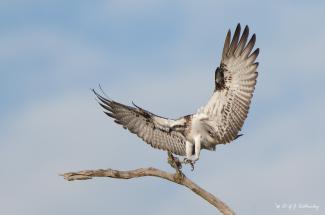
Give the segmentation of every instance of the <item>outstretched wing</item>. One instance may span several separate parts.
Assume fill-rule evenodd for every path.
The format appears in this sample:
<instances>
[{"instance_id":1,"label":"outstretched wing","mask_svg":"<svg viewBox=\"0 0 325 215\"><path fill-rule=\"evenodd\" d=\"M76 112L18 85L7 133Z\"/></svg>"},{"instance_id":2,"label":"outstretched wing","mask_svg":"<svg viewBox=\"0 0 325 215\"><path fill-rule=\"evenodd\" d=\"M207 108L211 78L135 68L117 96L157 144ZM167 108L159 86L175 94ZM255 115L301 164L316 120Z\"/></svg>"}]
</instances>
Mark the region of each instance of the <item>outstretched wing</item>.
<instances>
[{"instance_id":1,"label":"outstretched wing","mask_svg":"<svg viewBox=\"0 0 325 215\"><path fill-rule=\"evenodd\" d=\"M216 138L217 143L228 143L237 137L239 131L240 131L247 116L256 83L258 62L255 62L260 50L258 49L251 53L254 47L256 38L255 33L251 38L247 44L249 29L247 25L240 37L240 24L238 24L232 39L230 29L228 32L225 41L222 56L221 65L216 69L215 76L215 90L213 95L206 106L203 108L203 112L213 119L217 135Z\"/></svg>"},{"instance_id":2,"label":"outstretched wing","mask_svg":"<svg viewBox=\"0 0 325 215\"><path fill-rule=\"evenodd\" d=\"M151 145L152 147L172 152L172 153L183 156L185 155L185 146L186 140L182 133L177 131L173 130L173 126L177 125L178 128L184 124L182 120L173 120L160 117L149 112L137 106L133 107L127 106L106 98L100 95L94 90L93 91L99 100L99 104L104 108L104 113L110 117L114 118L116 123L120 124L126 129L135 134L147 143Z\"/></svg>"}]
</instances>

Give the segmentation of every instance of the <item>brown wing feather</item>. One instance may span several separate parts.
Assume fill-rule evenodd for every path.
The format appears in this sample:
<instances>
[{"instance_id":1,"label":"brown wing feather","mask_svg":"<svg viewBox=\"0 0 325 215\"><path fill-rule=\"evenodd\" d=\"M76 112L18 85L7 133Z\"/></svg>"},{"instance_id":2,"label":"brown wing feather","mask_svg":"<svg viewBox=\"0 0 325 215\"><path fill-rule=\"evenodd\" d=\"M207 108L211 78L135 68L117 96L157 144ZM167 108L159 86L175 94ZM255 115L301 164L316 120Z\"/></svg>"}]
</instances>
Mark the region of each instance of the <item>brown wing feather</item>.
<instances>
[{"instance_id":1,"label":"brown wing feather","mask_svg":"<svg viewBox=\"0 0 325 215\"><path fill-rule=\"evenodd\" d=\"M185 137L179 132L173 130L167 123L163 124L162 122L166 121L167 119L160 117L149 112L137 106L133 107L127 106L109 99L105 98L97 93L94 89L93 91L99 100L99 104L104 108L104 113L113 118L116 123L120 124L131 132L135 134L147 143L151 145L152 147L164 150L169 151L175 154L185 156Z\"/></svg>"},{"instance_id":2,"label":"brown wing feather","mask_svg":"<svg viewBox=\"0 0 325 215\"><path fill-rule=\"evenodd\" d=\"M207 105L203 109L205 113L206 113L215 119L217 135L216 139L218 143L227 143L236 138L243 125L248 113L256 83L256 79L258 74L256 70L258 65L255 61L259 53L259 49L256 49L252 54L256 39L255 33L251 38L247 44L249 29L247 25L240 37L240 25L238 24L232 39L230 29L228 32L225 40L220 67L217 68L215 76L215 90L214 94Z\"/></svg>"}]
</instances>

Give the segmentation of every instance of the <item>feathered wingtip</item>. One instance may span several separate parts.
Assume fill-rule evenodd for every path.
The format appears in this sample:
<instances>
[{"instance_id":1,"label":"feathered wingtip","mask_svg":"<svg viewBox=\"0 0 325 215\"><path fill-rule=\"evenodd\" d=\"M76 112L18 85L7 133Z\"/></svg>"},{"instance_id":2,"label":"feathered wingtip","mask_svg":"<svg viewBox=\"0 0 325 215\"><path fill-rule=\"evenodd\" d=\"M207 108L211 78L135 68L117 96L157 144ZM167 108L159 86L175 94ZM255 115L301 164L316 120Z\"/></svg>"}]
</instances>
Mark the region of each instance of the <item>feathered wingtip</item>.
<instances>
[{"instance_id":1,"label":"feathered wingtip","mask_svg":"<svg viewBox=\"0 0 325 215\"><path fill-rule=\"evenodd\" d=\"M241 134L237 135L234 139L235 140L244 135L245 134Z\"/></svg>"},{"instance_id":2,"label":"feathered wingtip","mask_svg":"<svg viewBox=\"0 0 325 215\"><path fill-rule=\"evenodd\" d=\"M226 36L223 49L222 55L222 59L224 60L233 55L237 57L242 54L246 55L246 58L248 55L252 50L255 44L256 40L256 36L254 33L247 44L249 33L249 29L248 25L246 25L242 34L241 33L241 27L240 23L238 23L235 30L233 37L231 39L231 30L229 29ZM257 57L259 51L258 49L254 51L253 55Z\"/></svg>"},{"instance_id":3,"label":"feathered wingtip","mask_svg":"<svg viewBox=\"0 0 325 215\"><path fill-rule=\"evenodd\" d=\"M112 98L111 100L108 95L105 93L100 84L98 84L98 86L101 92L104 96L103 96L100 94L93 88L91 90L99 100L98 102L100 101L106 104L112 102Z\"/></svg>"},{"instance_id":4,"label":"feathered wingtip","mask_svg":"<svg viewBox=\"0 0 325 215\"><path fill-rule=\"evenodd\" d=\"M101 84L98 84L98 88L99 88L103 95L107 97L107 100L112 100L110 99L109 98L109 97L105 92L101 86ZM96 92L94 88L91 88L91 91L98 97L99 96L103 98L104 98L104 97L100 95L100 94Z\"/></svg>"},{"instance_id":5,"label":"feathered wingtip","mask_svg":"<svg viewBox=\"0 0 325 215\"><path fill-rule=\"evenodd\" d=\"M112 114L109 112L112 112L112 100L108 98L106 98L99 94L95 89L91 89L91 91L95 94L96 98L96 100L102 108L104 108L105 111L103 112L107 115L114 118ZM107 97L108 97L104 91L102 89L100 85L99 86L99 87L103 94Z\"/></svg>"}]
</instances>

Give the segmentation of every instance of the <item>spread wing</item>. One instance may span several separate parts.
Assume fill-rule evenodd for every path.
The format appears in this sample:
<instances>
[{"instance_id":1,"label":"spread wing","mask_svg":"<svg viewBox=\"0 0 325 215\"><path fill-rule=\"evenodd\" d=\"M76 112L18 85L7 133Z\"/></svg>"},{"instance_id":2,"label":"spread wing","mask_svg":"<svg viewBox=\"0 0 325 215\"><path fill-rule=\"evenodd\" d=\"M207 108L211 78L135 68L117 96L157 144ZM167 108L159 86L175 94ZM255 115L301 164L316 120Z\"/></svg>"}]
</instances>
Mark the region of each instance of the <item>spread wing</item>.
<instances>
[{"instance_id":1,"label":"spread wing","mask_svg":"<svg viewBox=\"0 0 325 215\"><path fill-rule=\"evenodd\" d=\"M185 146L186 140L182 133L178 131L173 130L173 126L177 125L177 129L181 126L185 126L182 119L178 120L173 120L160 117L149 112L137 106L133 107L127 106L106 98L100 95L94 90L93 91L99 100L99 104L104 108L104 113L110 117L114 118L116 123L120 124L126 129L135 134L147 143L151 145L152 147L172 152L172 153L183 156L185 155Z\"/></svg>"},{"instance_id":2,"label":"spread wing","mask_svg":"<svg viewBox=\"0 0 325 215\"><path fill-rule=\"evenodd\" d=\"M217 143L228 143L237 137L239 131L240 131L247 116L256 83L258 62L255 62L260 50L258 49L251 53L254 47L256 38L255 33L247 43L249 32L248 26L246 26L241 36L240 35L240 24L238 24L232 39L230 29L228 32L225 41L222 56L221 65L216 69L215 76L215 90L213 95L206 106L203 108L203 112L213 119L217 135L216 139Z\"/></svg>"}]
</instances>

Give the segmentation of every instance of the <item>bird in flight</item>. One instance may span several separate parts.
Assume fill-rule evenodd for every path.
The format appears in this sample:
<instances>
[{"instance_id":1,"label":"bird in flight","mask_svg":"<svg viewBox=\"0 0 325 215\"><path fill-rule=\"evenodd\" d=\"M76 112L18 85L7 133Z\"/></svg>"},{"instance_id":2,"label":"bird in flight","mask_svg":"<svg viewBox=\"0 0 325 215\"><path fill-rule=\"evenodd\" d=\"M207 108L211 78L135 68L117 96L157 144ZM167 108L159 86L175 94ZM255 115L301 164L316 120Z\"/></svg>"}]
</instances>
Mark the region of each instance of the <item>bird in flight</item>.
<instances>
[{"instance_id":1,"label":"bird in flight","mask_svg":"<svg viewBox=\"0 0 325 215\"><path fill-rule=\"evenodd\" d=\"M105 113L124 128L135 134L154 148L164 150L177 155L185 157L183 162L193 165L199 158L201 149L215 150L216 145L229 143L241 135L239 133L247 116L256 83L258 62L255 61L259 53L258 48L253 51L256 39L255 33L249 38L249 29L246 25L241 35L241 27L238 23L232 38L230 29L228 32L225 39L220 65L215 71L215 85L213 93L206 105L198 109L196 113L175 119L165 118L152 113L138 106L133 103L133 107L125 105L105 97L93 90L98 99L99 104L103 107Z\"/></svg>"}]
</instances>

